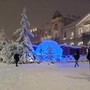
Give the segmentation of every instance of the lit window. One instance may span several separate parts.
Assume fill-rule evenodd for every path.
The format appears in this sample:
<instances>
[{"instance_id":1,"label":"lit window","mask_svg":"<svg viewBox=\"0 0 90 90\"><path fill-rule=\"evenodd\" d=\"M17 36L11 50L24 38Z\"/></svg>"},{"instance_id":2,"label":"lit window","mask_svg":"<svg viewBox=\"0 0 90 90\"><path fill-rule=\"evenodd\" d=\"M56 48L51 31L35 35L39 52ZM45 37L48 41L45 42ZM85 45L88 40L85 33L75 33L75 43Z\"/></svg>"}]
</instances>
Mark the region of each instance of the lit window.
<instances>
[{"instance_id":1,"label":"lit window","mask_svg":"<svg viewBox=\"0 0 90 90\"><path fill-rule=\"evenodd\" d=\"M70 39L73 39L75 37L70 37Z\"/></svg>"},{"instance_id":2,"label":"lit window","mask_svg":"<svg viewBox=\"0 0 90 90\"><path fill-rule=\"evenodd\" d=\"M67 45L67 43L63 43L66 45Z\"/></svg>"},{"instance_id":3,"label":"lit window","mask_svg":"<svg viewBox=\"0 0 90 90\"><path fill-rule=\"evenodd\" d=\"M33 30L30 30L31 33Z\"/></svg>"},{"instance_id":4,"label":"lit window","mask_svg":"<svg viewBox=\"0 0 90 90\"><path fill-rule=\"evenodd\" d=\"M44 32L47 34L47 31Z\"/></svg>"},{"instance_id":5,"label":"lit window","mask_svg":"<svg viewBox=\"0 0 90 90\"><path fill-rule=\"evenodd\" d=\"M71 36L70 39L73 39L74 37L74 32L71 32Z\"/></svg>"},{"instance_id":6,"label":"lit window","mask_svg":"<svg viewBox=\"0 0 90 90\"><path fill-rule=\"evenodd\" d=\"M89 46L90 46L90 41L86 44Z\"/></svg>"},{"instance_id":7,"label":"lit window","mask_svg":"<svg viewBox=\"0 0 90 90\"><path fill-rule=\"evenodd\" d=\"M33 32L35 32L35 29L33 29Z\"/></svg>"},{"instance_id":8,"label":"lit window","mask_svg":"<svg viewBox=\"0 0 90 90\"><path fill-rule=\"evenodd\" d=\"M71 42L70 45L74 45L74 42Z\"/></svg>"},{"instance_id":9,"label":"lit window","mask_svg":"<svg viewBox=\"0 0 90 90\"><path fill-rule=\"evenodd\" d=\"M33 29L29 31L33 32L37 31L37 28L33 28Z\"/></svg>"},{"instance_id":10,"label":"lit window","mask_svg":"<svg viewBox=\"0 0 90 90\"><path fill-rule=\"evenodd\" d=\"M37 31L37 28L35 28L35 31Z\"/></svg>"},{"instance_id":11,"label":"lit window","mask_svg":"<svg viewBox=\"0 0 90 90\"><path fill-rule=\"evenodd\" d=\"M83 32L83 30L81 28L80 31L81 35Z\"/></svg>"},{"instance_id":12,"label":"lit window","mask_svg":"<svg viewBox=\"0 0 90 90\"><path fill-rule=\"evenodd\" d=\"M71 32L71 36L73 37L74 36L74 32Z\"/></svg>"},{"instance_id":13,"label":"lit window","mask_svg":"<svg viewBox=\"0 0 90 90\"><path fill-rule=\"evenodd\" d=\"M66 40L66 38L63 38L63 40Z\"/></svg>"},{"instance_id":14,"label":"lit window","mask_svg":"<svg viewBox=\"0 0 90 90\"><path fill-rule=\"evenodd\" d=\"M81 35L83 32L82 28L79 28L79 30L78 34Z\"/></svg>"},{"instance_id":15,"label":"lit window","mask_svg":"<svg viewBox=\"0 0 90 90\"><path fill-rule=\"evenodd\" d=\"M83 45L83 41L82 41L77 44L79 45Z\"/></svg>"},{"instance_id":16,"label":"lit window","mask_svg":"<svg viewBox=\"0 0 90 90\"><path fill-rule=\"evenodd\" d=\"M86 32L90 31L89 30L89 24L85 25L84 26L85 33Z\"/></svg>"}]
</instances>

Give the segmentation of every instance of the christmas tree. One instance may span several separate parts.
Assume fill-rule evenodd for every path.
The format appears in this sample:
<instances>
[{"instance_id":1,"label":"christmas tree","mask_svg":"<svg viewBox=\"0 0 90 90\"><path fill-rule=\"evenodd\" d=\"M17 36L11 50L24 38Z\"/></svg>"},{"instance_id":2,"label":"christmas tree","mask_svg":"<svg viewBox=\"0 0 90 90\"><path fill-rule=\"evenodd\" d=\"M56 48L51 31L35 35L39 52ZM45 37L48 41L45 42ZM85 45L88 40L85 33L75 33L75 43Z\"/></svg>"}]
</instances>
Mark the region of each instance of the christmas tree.
<instances>
[{"instance_id":1,"label":"christmas tree","mask_svg":"<svg viewBox=\"0 0 90 90\"><path fill-rule=\"evenodd\" d=\"M33 61L34 60L33 55L34 50L32 46L32 44L30 38L35 36L30 32L30 22L29 22L27 17L26 14L26 10L24 7L23 12L21 15L22 15L21 22L20 23L22 27L20 28L22 29L18 29L16 32L15 31L13 35L20 33L18 34L20 34L19 38L14 42L17 43L18 52L20 52L21 56L20 60L22 61L23 60L25 62Z\"/></svg>"}]
</instances>

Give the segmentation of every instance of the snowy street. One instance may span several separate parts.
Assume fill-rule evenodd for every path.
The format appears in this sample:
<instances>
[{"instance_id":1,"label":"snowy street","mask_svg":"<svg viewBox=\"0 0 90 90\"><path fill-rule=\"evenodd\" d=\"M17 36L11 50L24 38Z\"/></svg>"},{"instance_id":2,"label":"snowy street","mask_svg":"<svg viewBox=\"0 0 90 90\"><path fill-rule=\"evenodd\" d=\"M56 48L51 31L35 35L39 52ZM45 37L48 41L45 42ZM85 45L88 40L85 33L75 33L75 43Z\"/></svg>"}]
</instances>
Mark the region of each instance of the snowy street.
<instances>
[{"instance_id":1,"label":"snowy street","mask_svg":"<svg viewBox=\"0 0 90 90\"><path fill-rule=\"evenodd\" d=\"M7 65L9 64L0 63L0 90L89 90L90 88L90 70L88 65L89 64L85 62L83 63L84 62L79 62L80 67L74 68L74 63L57 63L48 65L45 61L44 63L36 64L37 63L33 64L22 64L18 66L20 67L16 67L14 66L16 65L12 64Z\"/></svg>"}]
</instances>

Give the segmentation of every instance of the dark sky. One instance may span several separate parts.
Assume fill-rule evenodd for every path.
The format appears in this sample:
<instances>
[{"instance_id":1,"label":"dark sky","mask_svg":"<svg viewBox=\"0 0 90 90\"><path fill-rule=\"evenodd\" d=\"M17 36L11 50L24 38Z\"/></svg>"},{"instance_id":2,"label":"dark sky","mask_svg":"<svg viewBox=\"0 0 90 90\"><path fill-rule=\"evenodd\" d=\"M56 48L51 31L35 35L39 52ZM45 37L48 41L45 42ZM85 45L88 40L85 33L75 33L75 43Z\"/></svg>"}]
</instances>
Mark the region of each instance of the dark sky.
<instances>
[{"instance_id":1,"label":"dark sky","mask_svg":"<svg viewBox=\"0 0 90 90\"><path fill-rule=\"evenodd\" d=\"M27 15L29 20L31 24L31 25L39 27L47 22L51 18L53 14L56 10L60 10L60 11L64 16L69 15L67 14L74 15L72 14L83 16L89 13L90 11L90 0L0 0L0 31L3 28L6 32L7 34L11 36L11 35L16 29L22 27L20 26L21 14L24 6L25 7L27 8Z\"/></svg>"}]
</instances>

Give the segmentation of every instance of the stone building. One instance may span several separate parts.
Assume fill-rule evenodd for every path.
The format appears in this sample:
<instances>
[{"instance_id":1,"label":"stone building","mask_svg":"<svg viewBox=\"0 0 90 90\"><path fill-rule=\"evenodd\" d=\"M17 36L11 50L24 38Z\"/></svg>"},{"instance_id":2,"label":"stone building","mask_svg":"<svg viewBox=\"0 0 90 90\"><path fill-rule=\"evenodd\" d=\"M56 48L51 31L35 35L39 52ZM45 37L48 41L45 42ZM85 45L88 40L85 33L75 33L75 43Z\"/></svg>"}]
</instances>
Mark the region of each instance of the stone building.
<instances>
[{"instance_id":1,"label":"stone building","mask_svg":"<svg viewBox=\"0 0 90 90\"><path fill-rule=\"evenodd\" d=\"M90 13L88 14L84 17L80 19L80 18L75 19L68 17L63 17L61 14L57 15L55 14L52 19L45 24L42 29L43 33L42 38L41 36L41 40L51 39L57 41L59 43L65 43L71 45L76 45L74 46L79 45L86 45L90 46Z\"/></svg>"},{"instance_id":2,"label":"stone building","mask_svg":"<svg viewBox=\"0 0 90 90\"><path fill-rule=\"evenodd\" d=\"M79 45L81 42L81 44L90 46L90 13L88 14L78 22L75 26L76 30L75 31L75 40L77 45Z\"/></svg>"},{"instance_id":3,"label":"stone building","mask_svg":"<svg viewBox=\"0 0 90 90\"><path fill-rule=\"evenodd\" d=\"M56 11L51 20L49 20L45 25L44 24L42 29L43 31L43 37L42 35L41 40L51 39L59 43L63 43L61 42L62 40L62 28L67 25L73 22L74 20L75 22L75 19L68 17L64 17L57 11Z\"/></svg>"},{"instance_id":4,"label":"stone building","mask_svg":"<svg viewBox=\"0 0 90 90\"><path fill-rule=\"evenodd\" d=\"M90 46L90 13L84 17L80 20L78 20L70 24L63 27L62 28L62 41L60 42L65 43L72 45L76 45L74 46L79 45L85 45Z\"/></svg>"},{"instance_id":5,"label":"stone building","mask_svg":"<svg viewBox=\"0 0 90 90\"><path fill-rule=\"evenodd\" d=\"M76 21L72 23L63 27L62 28L62 33L61 42L65 44L74 45L75 43L75 26L78 21Z\"/></svg>"}]
</instances>

